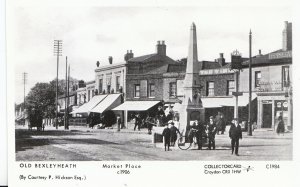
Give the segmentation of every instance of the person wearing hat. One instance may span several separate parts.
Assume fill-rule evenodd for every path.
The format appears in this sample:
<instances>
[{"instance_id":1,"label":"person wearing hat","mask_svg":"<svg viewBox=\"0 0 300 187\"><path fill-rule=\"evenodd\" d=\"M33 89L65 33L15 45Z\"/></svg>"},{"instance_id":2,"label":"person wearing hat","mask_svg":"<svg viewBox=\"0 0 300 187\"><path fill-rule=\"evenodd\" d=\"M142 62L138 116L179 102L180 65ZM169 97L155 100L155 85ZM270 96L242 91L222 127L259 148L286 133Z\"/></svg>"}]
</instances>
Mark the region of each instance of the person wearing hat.
<instances>
[{"instance_id":1,"label":"person wearing hat","mask_svg":"<svg viewBox=\"0 0 300 187\"><path fill-rule=\"evenodd\" d=\"M204 130L205 132L204 126L201 124L200 124L198 120L195 120L193 123L192 127L191 125L190 133L189 137L191 142L193 141L192 137L196 137L197 144L198 146L198 150L201 150L202 148L202 135Z\"/></svg>"},{"instance_id":2,"label":"person wearing hat","mask_svg":"<svg viewBox=\"0 0 300 187\"><path fill-rule=\"evenodd\" d=\"M177 133L180 134L180 132L177 127L174 126L174 122L172 121L168 123L171 125L170 130L171 134L170 135L171 146L174 146L177 139Z\"/></svg>"},{"instance_id":3,"label":"person wearing hat","mask_svg":"<svg viewBox=\"0 0 300 187\"><path fill-rule=\"evenodd\" d=\"M232 121L232 122L229 132L229 136L231 139L231 141L232 155L235 151L235 155L238 156L239 156L238 152L239 148L239 139L242 139L242 132L241 127L238 122L238 119L236 118L235 117Z\"/></svg>"},{"instance_id":4,"label":"person wearing hat","mask_svg":"<svg viewBox=\"0 0 300 187\"><path fill-rule=\"evenodd\" d=\"M164 143L165 151L167 151L167 147L169 152L170 150L170 143L171 131L169 127L167 126L169 125L166 125L162 133L164 139Z\"/></svg>"},{"instance_id":5,"label":"person wearing hat","mask_svg":"<svg viewBox=\"0 0 300 187\"><path fill-rule=\"evenodd\" d=\"M217 127L214 121L214 120L213 116L210 116L208 126L207 124L207 128L208 142L209 140L208 144L208 148L210 151L212 146L213 150L215 150L215 135L217 131Z\"/></svg>"}]
</instances>

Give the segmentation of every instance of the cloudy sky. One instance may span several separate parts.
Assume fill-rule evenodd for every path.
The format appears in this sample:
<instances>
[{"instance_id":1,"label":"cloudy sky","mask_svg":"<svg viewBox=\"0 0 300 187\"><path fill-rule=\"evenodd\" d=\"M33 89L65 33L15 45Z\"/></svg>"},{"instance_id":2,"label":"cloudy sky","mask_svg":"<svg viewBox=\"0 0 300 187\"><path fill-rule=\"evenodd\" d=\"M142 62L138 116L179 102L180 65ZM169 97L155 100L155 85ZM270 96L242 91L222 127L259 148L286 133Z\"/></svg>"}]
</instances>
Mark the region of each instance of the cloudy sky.
<instances>
[{"instance_id":1,"label":"cloudy sky","mask_svg":"<svg viewBox=\"0 0 300 187\"><path fill-rule=\"evenodd\" d=\"M63 40L63 55L60 59L59 78L63 78L65 69L65 56L68 56L68 61L71 65L71 76L75 78L89 81L94 79L94 71L97 60L103 65L108 64L108 56L113 56L113 63L123 62L124 55L128 49L133 50L135 56L155 53L155 45L158 40L165 40L167 47L167 55L176 60L187 56L189 29L192 22L196 23L198 42L198 60L214 60L222 52L228 61L233 50L238 49L244 56L248 56L248 36L250 27L253 33L253 55L257 54L260 48L264 54L281 48L283 26L285 21L293 21L291 7L287 6L200 6L171 7L165 6L139 7L117 7L77 6L72 7L62 6L41 6L15 6L9 25L14 29L10 31L11 38L9 42L14 54L15 74L15 83L16 103L22 102L23 98L22 72L28 72L27 92L36 82L48 82L56 77L56 58L53 54L53 40L58 39Z\"/></svg>"}]
</instances>

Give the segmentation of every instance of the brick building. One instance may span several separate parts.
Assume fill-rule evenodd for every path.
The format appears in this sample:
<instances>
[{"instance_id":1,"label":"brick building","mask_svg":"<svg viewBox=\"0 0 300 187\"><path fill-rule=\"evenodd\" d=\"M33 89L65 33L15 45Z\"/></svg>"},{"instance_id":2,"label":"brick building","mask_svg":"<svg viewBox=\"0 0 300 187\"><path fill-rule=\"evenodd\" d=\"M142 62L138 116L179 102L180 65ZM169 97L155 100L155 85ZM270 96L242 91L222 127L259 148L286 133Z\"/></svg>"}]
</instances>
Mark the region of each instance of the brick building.
<instances>
[{"instance_id":1,"label":"brick building","mask_svg":"<svg viewBox=\"0 0 300 187\"><path fill-rule=\"evenodd\" d=\"M278 116L282 116L287 128L291 130L292 128L292 58L292 23L286 22L282 35L282 48L273 52L264 55L260 53L252 59L252 89L254 93L256 93L258 102L257 109L257 124L259 128L267 128L276 129ZM243 62L244 70L240 75L240 90L246 93L248 92L249 78L249 71L247 68L249 61Z\"/></svg>"},{"instance_id":2,"label":"brick building","mask_svg":"<svg viewBox=\"0 0 300 187\"><path fill-rule=\"evenodd\" d=\"M164 100L163 94L166 89L163 85L164 78L164 74L173 70L172 67L180 67L181 65L180 63L175 61L166 55L166 46L164 41L158 41L156 47L157 51L156 53L132 58L128 60L126 66L127 70L126 79L126 101L160 101ZM167 88L168 92L170 90Z\"/></svg>"}]
</instances>

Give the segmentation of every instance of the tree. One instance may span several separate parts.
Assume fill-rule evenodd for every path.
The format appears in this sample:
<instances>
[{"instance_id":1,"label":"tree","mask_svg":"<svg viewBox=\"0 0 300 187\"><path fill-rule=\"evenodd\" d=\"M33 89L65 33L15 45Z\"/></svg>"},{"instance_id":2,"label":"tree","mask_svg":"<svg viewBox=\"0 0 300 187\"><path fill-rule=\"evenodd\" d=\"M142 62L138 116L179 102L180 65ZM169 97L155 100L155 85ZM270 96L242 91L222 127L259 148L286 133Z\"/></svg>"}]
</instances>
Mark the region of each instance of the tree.
<instances>
[{"instance_id":1,"label":"tree","mask_svg":"<svg viewBox=\"0 0 300 187\"><path fill-rule=\"evenodd\" d=\"M30 91L26 98L26 107L28 114L29 120L31 124L31 126L41 126L42 120L44 118L50 118L54 116L55 106L55 90L53 86L51 84L47 83L37 83Z\"/></svg>"},{"instance_id":2,"label":"tree","mask_svg":"<svg viewBox=\"0 0 300 187\"><path fill-rule=\"evenodd\" d=\"M42 120L44 118L54 118L55 116L56 104L56 81L55 79L47 83L36 83L36 84L30 91L26 98L26 107L28 115L29 120L32 126L41 126ZM58 83L58 95L61 95L65 93L65 89L66 81L64 80L59 80ZM77 83L77 79L70 78L70 88L71 88Z\"/></svg>"}]
</instances>

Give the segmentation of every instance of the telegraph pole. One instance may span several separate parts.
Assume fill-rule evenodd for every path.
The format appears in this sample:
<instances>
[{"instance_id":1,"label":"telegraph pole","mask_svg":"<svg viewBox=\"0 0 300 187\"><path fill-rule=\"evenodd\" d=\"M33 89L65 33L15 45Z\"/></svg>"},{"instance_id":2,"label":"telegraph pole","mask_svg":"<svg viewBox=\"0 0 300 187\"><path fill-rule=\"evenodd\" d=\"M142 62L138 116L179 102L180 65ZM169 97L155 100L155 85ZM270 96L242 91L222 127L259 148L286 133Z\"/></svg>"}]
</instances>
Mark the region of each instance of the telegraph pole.
<instances>
[{"instance_id":1,"label":"telegraph pole","mask_svg":"<svg viewBox=\"0 0 300 187\"><path fill-rule=\"evenodd\" d=\"M67 96L68 89L67 91L68 87L68 79L67 72L68 70L67 65L68 67L67 63L68 65L67 60L67 55L66 58L66 63L65 78L65 85L66 83L65 88L65 103L64 118L64 128L67 129L67 111L68 105L67 100L68 94Z\"/></svg>"},{"instance_id":2,"label":"telegraph pole","mask_svg":"<svg viewBox=\"0 0 300 187\"><path fill-rule=\"evenodd\" d=\"M70 65L69 63L68 70L68 74L67 89L67 106L69 106L69 91L70 87L69 89L70 74ZM68 116L69 118L68 114L69 116L69 107L67 107L67 129L69 129L69 123L68 118L69 120Z\"/></svg>"},{"instance_id":3,"label":"telegraph pole","mask_svg":"<svg viewBox=\"0 0 300 187\"><path fill-rule=\"evenodd\" d=\"M56 113L55 124L57 130L58 128L58 77L59 61L59 56L62 56L62 40L54 40L54 55L58 56L57 57L57 66L56 83Z\"/></svg>"},{"instance_id":4,"label":"telegraph pole","mask_svg":"<svg viewBox=\"0 0 300 187\"><path fill-rule=\"evenodd\" d=\"M252 93L252 33L250 29L249 38L249 101L248 118L248 135L251 136L252 136L252 132L251 115L251 109Z\"/></svg>"},{"instance_id":5,"label":"telegraph pole","mask_svg":"<svg viewBox=\"0 0 300 187\"><path fill-rule=\"evenodd\" d=\"M24 101L23 105L24 105L23 111L24 115L24 122L23 126L25 126L25 110L26 105L25 101L26 103L25 97L26 99L25 92L25 86L27 82L27 73L25 72L23 72L23 78L24 92Z\"/></svg>"}]
</instances>

